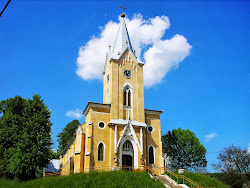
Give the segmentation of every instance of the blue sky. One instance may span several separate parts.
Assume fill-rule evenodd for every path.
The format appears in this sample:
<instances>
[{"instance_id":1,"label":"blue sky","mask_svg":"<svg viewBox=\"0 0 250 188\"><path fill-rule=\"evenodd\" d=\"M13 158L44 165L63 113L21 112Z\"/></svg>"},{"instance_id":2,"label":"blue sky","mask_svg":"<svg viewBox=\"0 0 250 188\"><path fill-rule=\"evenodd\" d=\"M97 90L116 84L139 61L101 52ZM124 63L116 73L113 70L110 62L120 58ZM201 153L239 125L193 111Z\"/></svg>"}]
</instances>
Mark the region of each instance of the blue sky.
<instances>
[{"instance_id":1,"label":"blue sky","mask_svg":"<svg viewBox=\"0 0 250 188\"><path fill-rule=\"evenodd\" d=\"M57 148L56 136L64 127L68 123L74 119L65 115L69 111L78 109L83 110L88 101L102 102L102 82L98 79L84 79L77 75L77 59L79 55L79 49L87 44L94 36L98 39L108 21L119 23L118 17L121 12L120 6L124 3L127 8L125 12L128 19L133 20L136 13L142 15L144 20L148 21L158 16L166 16L170 21L170 27L165 30L165 34L159 39L164 40L169 40L177 34L183 36L192 47L187 56L174 67L171 67L159 82L145 89L145 108L165 111L162 115L162 132L164 133L175 128L189 129L194 132L207 149L208 169L211 170L211 163L215 161L219 151L225 147L232 144L247 148L250 142L250 114L249 92L250 88L250 69L249 65L250 55L250 42L249 37L250 21L248 12L250 3L246 1L138 1L72 1L41 1L20 0L11 2L0 19L0 101L18 95L27 98L31 98L33 93L40 94L51 111L54 148ZM142 50L142 54L150 48L154 44L148 44ZM5 2L1 1L0 9L4 8ZM83 124L84 117L78 120ZM103 48L105 54L108 48ZM133 46L133 38L131 40Z\"/></svg>"}]
</instances>

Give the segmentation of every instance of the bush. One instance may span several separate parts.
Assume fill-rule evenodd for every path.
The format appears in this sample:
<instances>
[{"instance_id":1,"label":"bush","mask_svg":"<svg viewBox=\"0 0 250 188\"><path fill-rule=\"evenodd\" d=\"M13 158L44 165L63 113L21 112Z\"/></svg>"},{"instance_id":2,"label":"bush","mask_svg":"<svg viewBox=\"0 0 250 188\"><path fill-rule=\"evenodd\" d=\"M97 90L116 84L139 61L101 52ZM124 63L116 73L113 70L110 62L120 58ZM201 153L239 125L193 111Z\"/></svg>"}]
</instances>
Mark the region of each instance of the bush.
<instances>
[{"instance_id":1,"label":"bush","mask_svg":"<svg viewBox=\"0 0 250 188\"><path fill-rule=\"evenodd\" d=\"M249 179L250 178L246 175L240 174L227 173L222 174L218 175L218 179L224 183L228 185L233 188L239 188L243 187L243 185L248 183Z\"/></svg>"}]
</instances>

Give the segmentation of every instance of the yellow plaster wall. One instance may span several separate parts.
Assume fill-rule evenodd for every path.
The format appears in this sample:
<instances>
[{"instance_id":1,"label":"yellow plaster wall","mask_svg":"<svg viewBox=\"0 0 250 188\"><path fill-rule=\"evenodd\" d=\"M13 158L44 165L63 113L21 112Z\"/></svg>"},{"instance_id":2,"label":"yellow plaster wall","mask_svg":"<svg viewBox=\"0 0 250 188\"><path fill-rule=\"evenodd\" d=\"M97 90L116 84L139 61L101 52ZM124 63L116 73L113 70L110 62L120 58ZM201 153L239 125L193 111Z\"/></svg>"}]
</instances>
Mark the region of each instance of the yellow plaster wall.
<instances>
[{"instance_id":1,"label":"yellow plaster wall","mask_svg":"<svg viewBox=\"0 0 250 188\"><path fill-rule=\"evenodd\" d=\"M110 121L110 115L108 114L92 113L93 131L93 135L92 135L94 139L92 141L92 147L94 164L93 165L97 167L100 166L110 166L110 147L108 146L112 145L113 142L110 142L110 128L108 125ZM98 143L102 142L101 141L104 143L104 161L98 161ZM105 127L103 129L99 128L98 123L101 121L105 123Z\"/></svg>"},{"instance_id":2,"label":"yellow plaster wall","mask_svg":"<svg viewBox=\"0 0 250 188\"><path fill-rule=\"evenodd\" d=\"M155 165L159 167L163 167L162 149L161 133L160 120L161 119L147 119L147 125L152 125L154 127L154 131L152 133L148 132L148 146L153 145L155 149ZM147 149L147 160L148 158L148 147ZM151 164L150 166L152 166Z\"/></svg>"},{"instance_id":3,"label":"yellow plaster wall","mask_svg":"<svg viewBox=\"0 0 250 188\"><path fill-rule=\"evenodd\" d=\"M160 115L152 114L146 114L146 117L149 118L153 118L160 119Z\"/></svg>"},{"instance_id":4,"label":"yellow plaster wall","mask_svg":"<svg viewBox=\"0 0 250 188\"><path fill-rule=\"evenodd\" d=\"M78 173L81 172L80 165L81 157L80 159L80 154L75 154L74 159L75 160L74 163L74 173Z\"/></svg>"}]
</instances>

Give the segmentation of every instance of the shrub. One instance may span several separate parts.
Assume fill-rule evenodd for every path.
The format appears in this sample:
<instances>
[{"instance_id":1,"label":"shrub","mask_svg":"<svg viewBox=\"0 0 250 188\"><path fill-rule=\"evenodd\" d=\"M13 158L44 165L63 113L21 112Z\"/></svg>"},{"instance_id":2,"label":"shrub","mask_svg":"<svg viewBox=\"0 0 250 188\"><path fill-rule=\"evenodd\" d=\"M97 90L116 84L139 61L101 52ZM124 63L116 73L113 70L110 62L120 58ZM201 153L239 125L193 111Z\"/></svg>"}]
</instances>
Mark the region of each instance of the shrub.
<instances>
[{"instance_id":1,"label":"shrub","mask_svg":"<svg viewBox=\"0 0 250 188\"><path fill-rule=\"evenodd\" d=\"M248 175L238 174L229 173L226 173L218 175L218 179L224 183L228 185L233 188L239 188L243 187L243 185L248 183L249 179L250 178L246 176Z\"/></svg>"}]
</instances>

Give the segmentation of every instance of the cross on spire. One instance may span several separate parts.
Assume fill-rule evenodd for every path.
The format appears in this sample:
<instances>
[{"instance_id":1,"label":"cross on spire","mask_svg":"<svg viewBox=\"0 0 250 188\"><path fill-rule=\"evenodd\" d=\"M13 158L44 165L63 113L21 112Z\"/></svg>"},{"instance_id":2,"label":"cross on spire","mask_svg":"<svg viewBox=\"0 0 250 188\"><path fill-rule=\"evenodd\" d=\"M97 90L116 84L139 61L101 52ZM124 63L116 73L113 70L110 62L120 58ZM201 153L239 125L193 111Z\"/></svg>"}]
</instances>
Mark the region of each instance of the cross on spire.
<instances>
[{"instance_id":1,"label":"cross on spire","mask_svg":"<svg viewBox=\"0 0 250 188\"><path fill-rule=\"evenodd\" d=\"M122 12L121 17L124 18L125 17L124 10L124 9L128 9L124 7L124 5L121 7L119 8L122 8Z\"/></svg>"},{"instance_id":2,"label":"cross on spire","mask_svg":"<svg viewBox=\"0 0 250 188\"><path fill-rule=\"evenodd\" d=\"M124 9L128 9L124 7L124 5L121 7L119 8L122 8L122 12L124 15Z\"/></svg>"}]
</instances>

